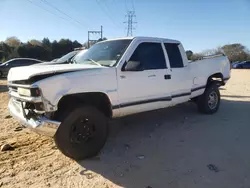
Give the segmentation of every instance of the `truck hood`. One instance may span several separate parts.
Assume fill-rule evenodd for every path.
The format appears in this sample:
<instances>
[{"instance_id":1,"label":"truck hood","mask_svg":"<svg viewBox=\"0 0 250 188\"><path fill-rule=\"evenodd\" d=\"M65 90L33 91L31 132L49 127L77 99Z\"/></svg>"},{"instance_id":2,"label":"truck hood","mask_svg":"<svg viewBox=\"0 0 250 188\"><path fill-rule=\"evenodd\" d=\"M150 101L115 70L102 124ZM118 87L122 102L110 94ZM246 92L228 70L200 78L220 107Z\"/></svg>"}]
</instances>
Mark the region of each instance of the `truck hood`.
<instances>
[{"instance_id":1,"label":"truck hood","mask_svg":"<svg viewBox=\"0 0 250 188\"><path fill-rule=\"evenodd\" d=\"M27 80L32 77L40 75L53 74L68 72L75 71L79 71L89 69L99 69L108 68L95 65L85 64L60 64L58 65L46 65L40 66L42 65L36 65L21 67L11 68L8 75L8 81L25 80Z\"/></svg>"},{"instance_id":2,"label":"truck hood","mask_svg":"<svg viewBox=\"0 0 250 188\"><path fill-rule=\"evenodd\" d=\"M35 65L51 65L64 64L71 64L66 61L62 62L64 61L56 62L58 61L48 61L50 62L45 62L37 64ZM34 65L33 64L33 66L34 66Z\"/></svg>"}]
</instances>

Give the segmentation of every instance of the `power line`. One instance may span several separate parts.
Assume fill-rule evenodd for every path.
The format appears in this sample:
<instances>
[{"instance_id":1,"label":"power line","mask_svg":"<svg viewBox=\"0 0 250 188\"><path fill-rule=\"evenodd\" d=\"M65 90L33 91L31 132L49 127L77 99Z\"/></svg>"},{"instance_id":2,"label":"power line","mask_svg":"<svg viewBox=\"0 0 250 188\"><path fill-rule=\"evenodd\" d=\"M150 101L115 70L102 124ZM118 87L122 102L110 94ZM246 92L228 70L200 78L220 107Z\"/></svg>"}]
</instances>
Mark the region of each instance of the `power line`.
<instances>
[{"instance_id":1,"label":"power line","mask_svg":"<svg viewBox=\"0 0 250 188\"><path fill-rule=\"evenodd\" d=\"M131 0L132 2L133 11L135 11L134 0Z\"/></svg>"},{"instance_id":2,"label":"power line","mask_svg":"<svg viewBox=\"0 0 250 188\"><path fill-rule=\"evenodd\" d=\"M76 6L72 6L72 5L68 0L64 0L73 10L74 8L75 13L76 12L80 11L76 8L74 7ZM86 23L85 20L84 23ZM86 24L89 25L89 23ZM81 21L82 21L82 20L81 19Z\"/></svg>"},{"instance_id":3,"label":"power line","mask_svg":"<svg viewBox=\"0 0 250 188\"><path fill-rule=\"evenodd\" d=\"M133 19L136 18L135 11L128 11L126 17L129 19L125 22L123 22L127 24L127 36L133 36L133 30L135 30L135 28L133 26L134 23L138 23L136 22L134 22Z\"/></svg>"},{"instance_id":4,"label":"power line","mask_svg":"<svg viewBox=\"0 0 250 188\"><path fill-rule=\"evenodd\" d=\"M103 26L101 26L101 30L99 31L88 31L88 49L90 46L90 42L94 43L93 42L95 43L99 40L101 39L102 41L103 37ZM100 36L101 37L97 40L91 40L90 38L90 34L99 34Z\"/></svg>"},{"instance_id":5,"label":"power line","mask_svg":"<svg viewBox=\"0 0 250 188\"><path fill-rule=\"evenodd\" d=\"M118 24L117 26L117 24L111 16L110 18L110 15L106 12L105 8L103 8L102 4L97 0L96 1L106 15L111 21L111 22L119 28L120 28ZM106 5L106 7L107 7L107 6Z\"/></svg>"},{"instance_id":6,"label":"power line","mask_svg":"<svg viewBox=\"0 0 250 188\"><path fill-rule=\"evenodd\" d=\"M125 4L127 12L129 10L128 7L127 0L125 0Z\"/></svg>"},{"instance_id":7,"label":"power line","mask_svg":"<svg viewBox=\"0 0 250 188\"><path fill-rule=\"evenodd\" d=\"M67 19L56 14L48 10L41 6L40 6L32 1L30 0L26 0L29 2L39 8L51 14L64 20L71 24L74 24L75 26L79 26L77 25L76 25L68 20Z\"/></svg>"},{"instance_id":8,"label":"power line","mask_svg":"<svg viewBox=\"0 0 250 188\"><path fill-rule=\"evenodd\" d=\"M134 0L130 0L132 1L132 6L134 13L135 11L135 9ZM137 27L137 17L135 17L135 24L136 22L135 30Z\"/></svg>"},{"instance_id":9,"label":"power line","mask_svg":"<svg viewBox=\"0 0 250 188\"><path fill-rule=\"evenodd\" d=\"M125 0L125 4L126 8L127 11L131 10L135 11L134 1L132 0L131 1L131 6L128 6L128 0ZM131 7L133 9L128 8ZM129 2L129 4L130 4L130 3Z\"/></svg>"},{"instance_id":10,"label":"power line","mask_svg":"<svg viewBox=\"0 0 250 188\"><path fill-rule=\"evenodd\" d=\"M49 6L55 9L56 10L70 19L74 21L80 25L84 26L82 23L70 16L61 10L59 9L55 6L51 4L46 0L40 0Z\"/></svg>"},{"instance_id":11,"label":"power line","mask_svg":"<svg viewBox=\"0 0 250 188\"><path fill-rule=\"evenodd\" d=\"M138 26L136 25L134 29L133 24L135 24L135 23L137 24L137 18L136 20L135 9L134 0L129 1L127 0L123 1L125 2L125 4L128 14L125 16L128 17L128 21L123 23L127 23L128 25L126 29L127 29L127 36L132 36L133 34L133 29L134 31L137 27ZM129 15L130 14L132 15Z\"/></svg>"}]
</instances>

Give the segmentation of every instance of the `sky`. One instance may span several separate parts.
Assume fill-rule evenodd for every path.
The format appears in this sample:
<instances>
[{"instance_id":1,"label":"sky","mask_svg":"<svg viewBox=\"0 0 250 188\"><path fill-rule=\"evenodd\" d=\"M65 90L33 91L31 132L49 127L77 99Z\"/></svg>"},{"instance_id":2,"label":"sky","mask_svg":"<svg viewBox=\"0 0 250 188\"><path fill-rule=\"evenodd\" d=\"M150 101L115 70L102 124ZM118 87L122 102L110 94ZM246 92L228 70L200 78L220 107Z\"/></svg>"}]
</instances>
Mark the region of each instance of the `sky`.
<instances>
[{"instance_id":1,"label":"sky","mask_svg":"<svg viewBox=\"0 0 250 188\"><path fill-rule=\"evenodd\" d=\"M125 22L127 18L125 16L128 10L134 10L136 15L134 27L133 36L146 36L159 37L180 40L183 44L185 49L197 52L218 47L226 44L237 43L241 43L250 49L250 0L151 0L0 0L0 41L4 41L7 37L16 36L23 42L33 39L41 40L46 37L53 41L63 38L68 38L72 40L77 40L82 43L88 39L88 30L100 30L101 24L103 27L103 36L109 38L125 37L127 35ZM98 38L98 35L92 35L92 39Z\"/></svg>"}]
</instances>

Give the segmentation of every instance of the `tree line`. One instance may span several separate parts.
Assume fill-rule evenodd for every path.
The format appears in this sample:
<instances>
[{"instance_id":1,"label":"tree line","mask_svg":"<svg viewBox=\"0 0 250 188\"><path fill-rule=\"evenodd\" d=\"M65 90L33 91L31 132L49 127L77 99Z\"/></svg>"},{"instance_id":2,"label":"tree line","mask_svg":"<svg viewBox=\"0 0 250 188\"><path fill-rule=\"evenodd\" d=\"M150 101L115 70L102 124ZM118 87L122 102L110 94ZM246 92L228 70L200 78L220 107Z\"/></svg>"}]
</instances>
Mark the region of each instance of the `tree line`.
<instances>
[{"instance_id":1,"label":"tree line","mask_svg":"<svg viewBox=\"0 0 250 188\"><path fill-rule=\"evenodd\" d=\"M227 56L231 63L233 62L240 61L245 61L250 60L250 53L249 49L245 46L239 43L233 43L235 44L230 44L219 47L214 49L206 50L200 53L194 53L190 50L187 50L186 53L189 60L197 60L205 56L214 55L223 54Z\"/></svg>"},{"instance_id":2,"label":"tree line","mask_svg":"<svg viewBox=\"0 0 250 188\"><path fill-rule=\"evenodd\" d=\"M4 62L10 59L19 57L26 58L33 58L45 61L50 61L56 58L58 58L77 48L82 47L88 47L88 43L86 41L83 45L76 40L72 41L69 39L61 39L58 41L55 40L51 42L47 37L40 41L34 39L25 43L21 42L17 37L9 37L4 41L0 42L0 62ZM250 60L250 52L247 47L238 43L230 44L214 49L207 50L200 53L195 53L191 50L187 50L186 53L189 60L198 60L204 56L211 55L215 55L223 53L229 58L230 62ZM97 40L99 41L107 39L105 38ZM91 41L90 46L95 43Z\"/></svg>"},{"instance_id":3,"label":"tree line","mask_svg":"<svg viewBox=\"0 0 250 188\"><path fill-rule=\"evenodd\" d=\"M6 41L0 42L0 61L3 62L13 58L19 58L17 57L28 58L32 58L39 59L45 61L49 61L62 56L69 52L74 50L76 48L82 47L82 43L81 45L78 41L72 41L68 39L62 39L58 41L54 40L52 43L48 38L44 38L42 41L36 40L31 40L25 43L21 42L17 37L10 37L5 40Z\"/></svg>"}]
</instances>

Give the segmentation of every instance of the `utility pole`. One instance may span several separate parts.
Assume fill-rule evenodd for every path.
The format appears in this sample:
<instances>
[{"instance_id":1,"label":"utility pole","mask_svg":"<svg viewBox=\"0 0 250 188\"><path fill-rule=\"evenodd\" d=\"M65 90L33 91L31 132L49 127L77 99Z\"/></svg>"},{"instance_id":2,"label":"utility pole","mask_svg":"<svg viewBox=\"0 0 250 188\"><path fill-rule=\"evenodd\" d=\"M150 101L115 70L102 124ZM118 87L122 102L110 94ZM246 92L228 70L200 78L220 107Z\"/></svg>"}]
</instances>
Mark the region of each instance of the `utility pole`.
<instances>
[{"instance_id":1,"label":"utility pole","mask_svg":"<svg viewBox=\"0 0 250 188\"><path fill-rule=\"evenodd\" d=\"M103 38L103 26L101 26L101 30L99 31L88 31L88 49L90 46L90 42L96 42L99 40L91 40L90 38L90 34L96 34L100 35L101 41Z\"/></svg>"},{"instance_id":2,"label":"utility pole","mask_svg":"<svg viewBox=\"0 0 250 188\"><path fill-rule=\"evenodd\" d=\"M101 26L101 39L103 39L103 26Z\"/></svg>"},{"instance_id":3,"label":"utility pole","mask_svg":"<svg viewBox=\"0 0 250 188\"><path fill-rule=\"evenodd\" d=\"M127 17L127 21L125 22L123 22L127 24L127 29L126 27L127 31L127 36L133 36L133 30L135 30L135 27L134 29L133 24L135 24L138 22L134 22L133 19L136 18L135 11L128 11L126 17Z\"/></svg>"}]
</instances>

